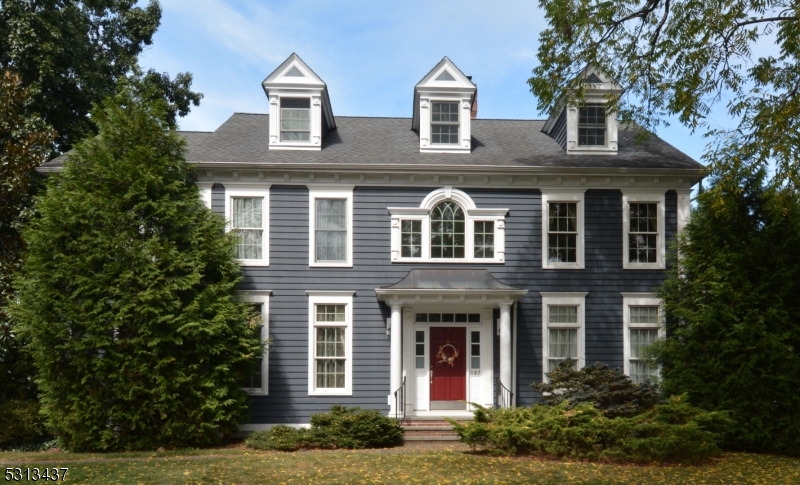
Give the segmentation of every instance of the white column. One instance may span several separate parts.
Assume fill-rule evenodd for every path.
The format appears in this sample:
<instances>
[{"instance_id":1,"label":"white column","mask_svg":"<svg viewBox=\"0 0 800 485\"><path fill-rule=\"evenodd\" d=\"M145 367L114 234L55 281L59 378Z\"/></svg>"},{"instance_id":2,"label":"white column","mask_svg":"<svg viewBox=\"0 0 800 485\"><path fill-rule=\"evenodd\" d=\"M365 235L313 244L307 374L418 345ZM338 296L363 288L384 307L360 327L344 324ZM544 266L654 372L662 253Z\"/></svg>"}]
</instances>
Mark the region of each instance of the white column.
<instances>
[{"instance_id":1,"label":"white column","mask_svg":"<svg viewBox=\"0 0 800 485\"><path fill-rule=\"evenodd\" d=\"M402 384L402 342L401 313L402 305L398 303L392 303L391 308L390 343L390 414L395 415L395 399L394 392L399 389ZM401 404L400 413L404 411Z\"/></svg>"},{"instance_id":2,"label":"white column","mask_svg":"<svg viewBox=\"0 0 800 485\"><path fill-rule=\"evenodd\" d=\"M502 304L500 308L500 381L507 389L512 390L511 360L512 353L511 344L511 323L510 304Z\"/></svg>"}]
</instances>

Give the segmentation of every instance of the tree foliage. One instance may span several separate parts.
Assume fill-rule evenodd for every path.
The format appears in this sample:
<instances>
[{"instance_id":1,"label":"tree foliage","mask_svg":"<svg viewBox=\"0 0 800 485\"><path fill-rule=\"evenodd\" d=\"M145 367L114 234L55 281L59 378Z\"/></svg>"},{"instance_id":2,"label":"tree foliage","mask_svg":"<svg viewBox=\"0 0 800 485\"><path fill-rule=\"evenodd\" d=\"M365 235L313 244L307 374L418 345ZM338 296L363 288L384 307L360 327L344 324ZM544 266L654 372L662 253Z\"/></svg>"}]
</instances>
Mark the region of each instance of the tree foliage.
<instances>
[{"instance_id":1,"label":"tree foliage","mask_svg":"<svg viewBox=\"0 0 800 485\"><path fill-rule=\"evenodd\" d=\"M679 238L680 265L673 264L661 291L668 318L668 339L652 347L663 366L663 387L667 392L688 393L691 402L708 409L729 409L737 424L728 438L728 446L743 450L800 454L800 297L800 197L795 189L765 188L765 174L763 170L753 177L739 175L740 184L734 190L715 186L700 195L684 235Z\"/></svg>"},{"instance_id":2,"label":"tree foliage","mask_svg":"<svg viewBox=\"0 0 800 485\"><path fill-rule=\"evenodd\" d=\"M704 129L714 144L705 156L714 166L723 167L732 162L747 166L754 172L769 161L776 162L775 183L798 184L800 137L797 126L800 121L800 4L787 0L715 0L711 1L681 0L572 1L540 0L550 27L540 34L539 62L529 81L532 91L539 99L539 109L554 110L564 98L571 105L581 101L586 86L583 68L592 63L628 89L621 98L609 100L623 122L634 122L651 131L664 124L666 116L674 116L691 129ZM735 129L727 130L716 127L708 115L716 103L725 103L730 116L740 122ZM759 48L775 44L779 50L775 56L758 54Z\"/></svg>"},{"instance_id":3,"label":"tree foliage","mask_svg":"<svg viewBox=\"0 0 800 485\"><path fill-rule=\"evenodd\" d=\"M27 114L32 98L31 89L23 87L19 75L6 70L0 79L0 402L8 398L23 398L32 396L33 388L30 378L33 374L31 363L22 350L22 343L16 338L5 311L6 302L13 296L12 273L19 269L21 262L19 256L23 245L19 229L19 223L24 212L31 205L33 190L39 184L34 169L46 160L50 152L54 133L40 117Z\"/></svg>"},{"instance_id":4,"label":"tree foliage","mask_svg":"<svg viewBox=\"0 0 800 485\"><path fill-rule=\"evenodd\" d=\"M94 103L114 94L119 81L132 74L142 82L161 87L162 94L176 107L171 114L186 114L190 104L198 105L201 95L190 91L191 74L181 73L172 81L168 75L149 70L146 75L136 74L138 58L144 47L150 45L160 22L161 8L157 1L151 0L143 7L139 7L136 0L3 0L0 4L0 68L21 73L23 85L35 88L30 113L37 113L57 131L56 152L65 152L82 138L95 132L95 127L88 115Z\"/></svg>"},{"instance_id":5,"label":"tree foliage","mask_svg":"<svg viewBox=\"0 0 800 485\"><path fill-rule=\"evenodd\" d=\"M584 403L591 403L606 416L612 418L623 416L630 417L652 409L660 400L660 387L652 382L636 384L619 369L615 369L602 362L597 362L576 371L573 367L576 361L567 359L548 375L549 382L530 384L533 388L542 394L542 403L552 406L567 402L568 409Z\"/></svg>"},{"instance_id":6,"label":"tree foliage","mask_svg":"<svg viewBox=\"0 0 800 485\"><path fill-rule=\"evenodd\" d=\"M91 112L100 134L79 144L60 172L48 180L46 193L36 200L37 215L22 232L28 247L22 272L16 282L20 297L10 308L36 364L41 405L50 427L69 450L114 450L188 446L210 443L245 419L247 397L239 388L241 377L261 350L257 335L261 328L253 321L250 306L239 301L234 291L241 274L233 254L234 236L224 233L224 221L205 207L200 200L190 167L183 160L184 143L168 121L166 102L135 97L135 90L125 88Z\"/></svg>"}]
</instances>

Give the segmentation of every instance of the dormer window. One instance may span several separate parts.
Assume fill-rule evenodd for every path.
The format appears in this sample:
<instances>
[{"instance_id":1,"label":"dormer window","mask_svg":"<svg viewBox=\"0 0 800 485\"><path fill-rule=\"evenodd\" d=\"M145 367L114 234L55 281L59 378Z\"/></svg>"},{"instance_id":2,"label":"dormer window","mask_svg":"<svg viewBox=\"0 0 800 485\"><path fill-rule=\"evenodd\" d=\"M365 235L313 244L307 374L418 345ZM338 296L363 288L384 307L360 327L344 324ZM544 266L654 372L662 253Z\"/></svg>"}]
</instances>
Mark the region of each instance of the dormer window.
<instances>
[{"instance_id":1,"label":"dormer window","mask_svg":"<svg viewBox=\"0 0 800 485\"><path fill-rule=\"evenodd\" d=\"M606 114L604 106L596 105L589 105L579 108L578 125L578 146L606 146Z\"/></svg>"},{"instance_id":2,"label":"dormer window","mask_svg":"<svg viewBox=\"0 0 800 485\"><path fill-rule=\"evenodd\" d=\"M310 142L310 98L280 98L281 111L280 115L281 131L281 141L295 141Z\"/></svg>"},{"instance_id":3,"label":"dormer window","mask_svg":"<svg viewBox=\"0 0 800 485\"><path fill-rule=\"evenodd\" d=\"M458 110L458 103L432 102L431 135L432 139L431 144L458 144L459 123Z\"/></svg>"}]
</instances>

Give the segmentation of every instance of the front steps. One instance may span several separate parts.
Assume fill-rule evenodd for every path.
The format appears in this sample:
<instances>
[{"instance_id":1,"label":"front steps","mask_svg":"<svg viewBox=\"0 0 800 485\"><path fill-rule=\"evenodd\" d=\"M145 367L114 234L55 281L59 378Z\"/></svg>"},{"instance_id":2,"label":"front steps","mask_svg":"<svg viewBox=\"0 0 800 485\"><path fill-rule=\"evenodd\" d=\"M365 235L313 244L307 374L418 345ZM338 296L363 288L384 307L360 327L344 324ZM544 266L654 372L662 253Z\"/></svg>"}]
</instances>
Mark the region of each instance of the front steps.
<instances>
[{"instance_id":1,"label":"front steps","mask_svg":"<svg viewBox=\"0 0 800 485\"><path fill-rule=\"evenodd\" d=\"M452 442L457 443L459 440L457 435L450 423L441 418L421 418L415 417L401 423L404 433L404 442L409 443L433 443ZM467 420L459 419L459 424Z\"/></svg>"}]
</instances>

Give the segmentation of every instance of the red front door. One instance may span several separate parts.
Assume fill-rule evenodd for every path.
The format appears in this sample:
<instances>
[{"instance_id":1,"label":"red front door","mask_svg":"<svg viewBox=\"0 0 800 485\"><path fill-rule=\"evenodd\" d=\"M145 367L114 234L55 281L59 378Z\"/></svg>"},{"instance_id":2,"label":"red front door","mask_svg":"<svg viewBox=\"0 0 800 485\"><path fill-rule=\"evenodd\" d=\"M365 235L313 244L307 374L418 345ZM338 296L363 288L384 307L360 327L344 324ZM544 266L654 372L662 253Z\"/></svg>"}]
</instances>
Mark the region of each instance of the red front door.
<instances>
[{"instance_id":1,"label":"red front door","mask_svg":"<svg viewBox=\"0 0 800 485\"><path fill-rule=\"evenodd\" d=\"M430 354L431 358L430 401L461 401L466 400L466 327L430 327L430 334L431 349Z\"/></svg>"}]
</instances>

